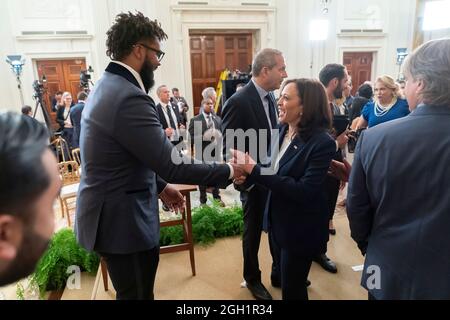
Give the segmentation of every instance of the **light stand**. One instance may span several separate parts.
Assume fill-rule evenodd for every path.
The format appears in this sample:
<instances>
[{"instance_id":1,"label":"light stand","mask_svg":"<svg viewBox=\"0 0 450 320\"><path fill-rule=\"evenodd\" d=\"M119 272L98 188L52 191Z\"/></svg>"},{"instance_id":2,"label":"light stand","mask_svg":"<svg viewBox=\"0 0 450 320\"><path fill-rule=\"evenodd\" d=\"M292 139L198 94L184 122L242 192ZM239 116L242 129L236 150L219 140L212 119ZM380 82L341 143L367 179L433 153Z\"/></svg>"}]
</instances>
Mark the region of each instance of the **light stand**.
<instances>
[{"instance_id":1,"label":"light stand","mask_svg":"<svg viewBox=\"0 0 450 320\"><path fill-rule=\"evenodd\" d=\"M12 70L16 77L17 83L18 83L18 87L20 94L21 103L22 107L24 105L24 101L22 89L21 84L21 80L20 78L22 73L23 67L25 64L25 58L24 58L20 55L8 55L6 61L11 67Z\"/></svg>"}]
</instances>

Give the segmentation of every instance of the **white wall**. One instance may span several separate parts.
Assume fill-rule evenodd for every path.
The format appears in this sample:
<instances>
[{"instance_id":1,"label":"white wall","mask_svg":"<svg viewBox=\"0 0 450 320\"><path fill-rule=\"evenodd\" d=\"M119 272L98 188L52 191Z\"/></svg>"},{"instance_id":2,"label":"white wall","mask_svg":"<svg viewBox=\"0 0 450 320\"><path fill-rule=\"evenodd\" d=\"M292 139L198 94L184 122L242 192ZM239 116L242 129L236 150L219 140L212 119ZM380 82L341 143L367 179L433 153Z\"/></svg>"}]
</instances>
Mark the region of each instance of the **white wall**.
<instances>
[{"instance_id":1,"label":"white wall","mask_svg":"<svg viewBox=\"0 0 450 320\"><path fill-rule=\"evenodd\" d=\"M20 97L15 78L9 66L5 61L7 55L19 53L16 49L16 44L13 37L11 27L9 3L6 1L2 1L0 5L0 72L0 77L1 81L0 88L0 105L0 109L17 110L17 106L20 106ZM27 84L25 81L23 85Z\"/></svg>"},{"instance_id":2,"label":"white wall","mask_svg":"<svg viewBox=\"0 0 450 320\"><path fill-rule=\"evenodd\" d=\"M53 58L85 57L88 65L92 65L95 71L93 77L94 81L99 78L109 61L105 53L106 32L114 21L116 14L122 11L141 11L151 18L159 20L170 39L162 45L166 55L156 74L156 82L178 87L192 105L191 71L189 49L189 29L247 29L254 30L257 42L253 51L266 46L278 48L285 53L289 77L317 77L322 65L333 62L342 62L343 51L373 51L375 56L373 77L386 73L397 77L396 48L403 47L411 48L415 7L415 0L392 1L388 0L332 0L326 17L331 22L328 41L312 43L309 39L309 24L312 19L323 17L321 0L204 0L208 5L193 5L179 4L177 0L164 1L152 0L7 0L0 2L0 71L2 82L0 89L0 108L20 110L20 99L14 77L4 59L7 54L25 54L26 62L22 79L24 91L25 103L33 105L31 84L37 75L34 59ZM342 33L341 29L383 29L378 33ZM27 34L31 32L57 32L84 31L76 35L64 34Z\"/></svg>"}]
</instances>

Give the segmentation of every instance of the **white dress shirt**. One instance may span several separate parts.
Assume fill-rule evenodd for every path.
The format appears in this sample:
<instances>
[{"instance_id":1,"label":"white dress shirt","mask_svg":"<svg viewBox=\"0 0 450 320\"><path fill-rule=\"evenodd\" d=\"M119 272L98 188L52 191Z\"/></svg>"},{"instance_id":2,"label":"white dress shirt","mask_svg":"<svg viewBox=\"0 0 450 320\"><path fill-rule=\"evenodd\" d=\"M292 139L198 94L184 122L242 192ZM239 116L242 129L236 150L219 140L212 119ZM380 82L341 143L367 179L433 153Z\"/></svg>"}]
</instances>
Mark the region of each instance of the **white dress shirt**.
<instances>
[{"instance_id":1,"label":"white dress shirt","mask_svg":"<svg viewBox=\"0 0 450 320\"><path fill-rule=\"evenodd\" d=\"M170 127L170 118L172 118L172 119L175 124L176 128L174 128L175 132L170 139L172 141L178 141L178 139L180 136L180 134L178 126L178 120L170 104L169 106L170 114L167 113L167 106L169 105L162 102L160 102L165 118L168 127Z\"/></svg>"}]
</instances>

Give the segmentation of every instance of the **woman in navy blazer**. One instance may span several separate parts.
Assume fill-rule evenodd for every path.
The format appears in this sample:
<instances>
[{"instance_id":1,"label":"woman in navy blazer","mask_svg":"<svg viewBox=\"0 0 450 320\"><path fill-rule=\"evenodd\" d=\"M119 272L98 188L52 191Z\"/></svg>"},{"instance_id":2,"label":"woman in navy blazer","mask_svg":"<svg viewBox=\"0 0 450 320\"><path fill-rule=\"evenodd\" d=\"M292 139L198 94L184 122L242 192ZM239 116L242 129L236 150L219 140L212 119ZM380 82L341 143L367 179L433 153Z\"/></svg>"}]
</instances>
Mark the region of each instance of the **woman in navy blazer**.
<instances>
[{"instance_id":1,"label":"woman in navy blazer","mask_svg":"<svg viewBox=\"0 0 450 320\"><path fill-rule=\"evenodd\" d=\"M281 250L281 282L283 299L308 299L306 282L313 258L325 249L328 238L328 223L327 194L324 182L331 162L336 150L336 144L329 134L331 126L331 116L327 97L324 87L320 82L310 79L288 80L284 85L278 104L279 110L279 120L282 125L280 133L279 152L274 152L272 162L272 174L267 174L267 169L255 164L249 155L234 150L234 161L242 166L248 175L245 184L259 184L269 189L263 225L272 232L272 236Z\"/></svg>"}]
</instances>

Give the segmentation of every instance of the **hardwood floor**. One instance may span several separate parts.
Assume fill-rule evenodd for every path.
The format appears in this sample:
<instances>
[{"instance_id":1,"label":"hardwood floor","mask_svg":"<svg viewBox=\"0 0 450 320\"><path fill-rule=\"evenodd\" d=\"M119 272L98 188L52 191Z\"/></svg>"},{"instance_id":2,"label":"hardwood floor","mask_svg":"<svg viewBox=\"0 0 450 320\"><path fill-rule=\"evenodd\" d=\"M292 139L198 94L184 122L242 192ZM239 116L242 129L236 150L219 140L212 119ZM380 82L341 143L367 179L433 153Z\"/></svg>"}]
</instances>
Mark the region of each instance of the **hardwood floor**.
<instances>
[{"instance_id":1,"label":"hardwood floor","mask_svg":"<svg viewBox=\"0 0 450 320\"><path fill-rule=\"evenodd\" d=\"M245 288L241 288L242 278L242 253L240 236L218 240L215 244L207 247L196 246L195 253L197 272L197 276L192 277L188 252L184 252L161 255L155 286L155 299L160 300L253 300L250 292ZM363 264L363 259L350 236L347 219L342 209L335 218L335 224L338 234L330 239L328 255L338 264L338 274L330 274L314 263L311 270L309 278L312 284L309 290L309 296L311 300L367 300L367 292L359 286L361 273L353 271L351 267ZM98 273L96 282L93 277L85 277L82 282L82 290L66 291L62 299L85 299L110 300L116 298L111 283L109 292L104 291L102 282ZM271 264L267 236L263 234L260 252L260 264L264 283L274 299L281 299L281 290L270 286L270 268Z\"/></svg>"}]
</instances>

